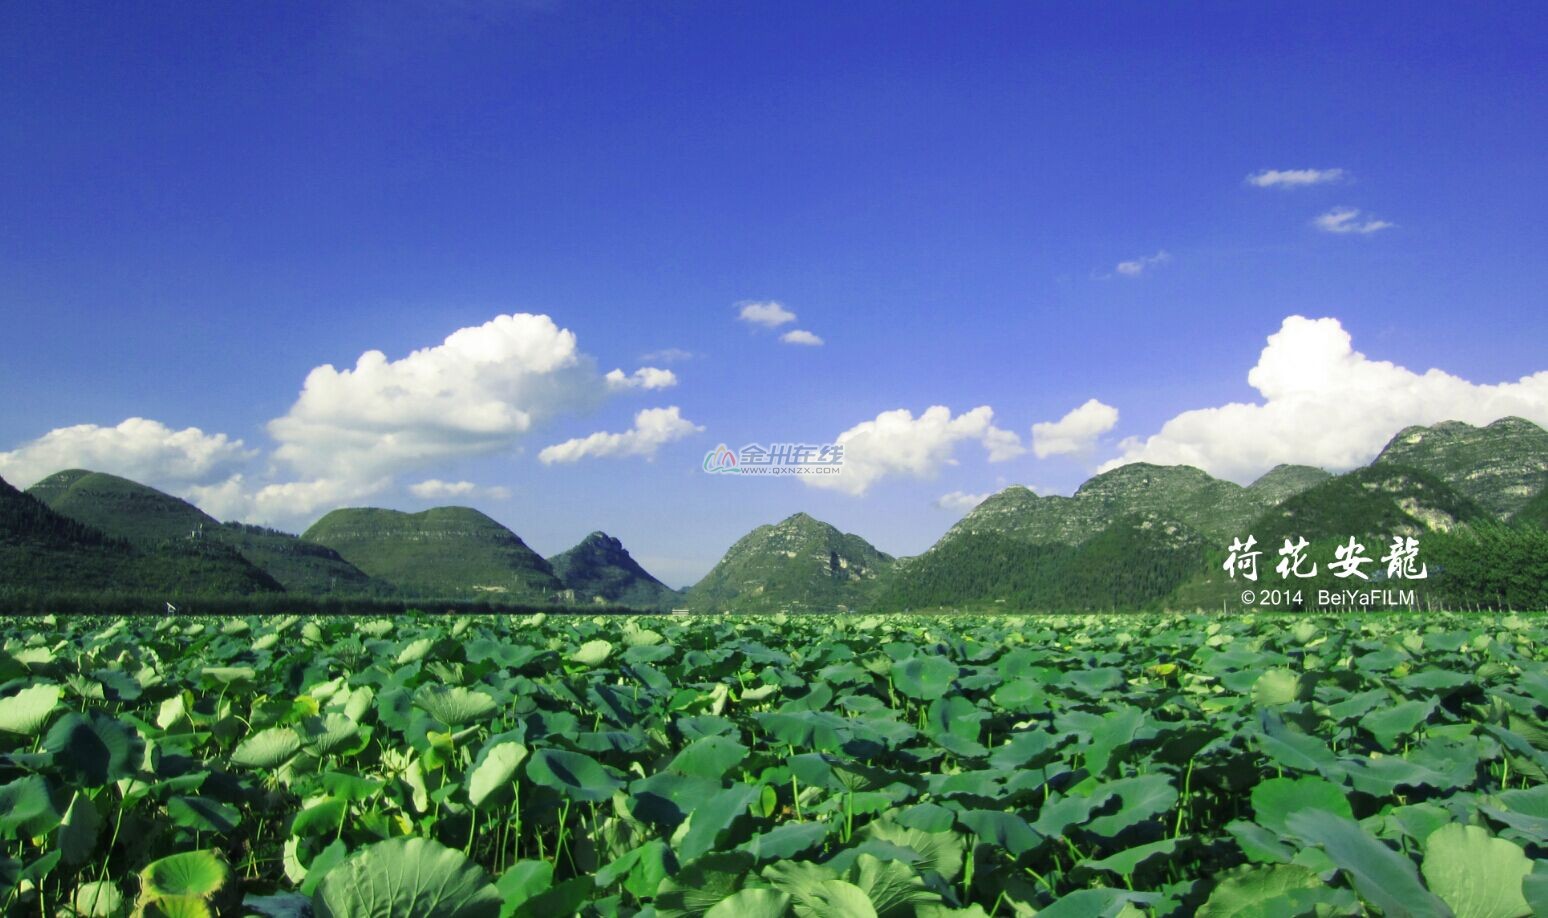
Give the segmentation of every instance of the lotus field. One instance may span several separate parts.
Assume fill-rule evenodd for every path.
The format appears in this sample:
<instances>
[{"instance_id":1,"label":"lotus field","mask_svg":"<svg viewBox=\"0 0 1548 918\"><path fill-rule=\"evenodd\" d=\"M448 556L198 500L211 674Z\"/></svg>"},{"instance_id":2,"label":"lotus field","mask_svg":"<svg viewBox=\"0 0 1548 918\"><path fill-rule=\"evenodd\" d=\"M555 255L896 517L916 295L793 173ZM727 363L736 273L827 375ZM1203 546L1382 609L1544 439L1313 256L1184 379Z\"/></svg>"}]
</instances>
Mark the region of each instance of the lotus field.
<instances>
[{"instance_id":1,"label":"lotus field","mask_svg":"<svg viewBox=\"0 0 1548 918\"><path fill-rule=\"evenodd\" d=\"M0 899L7 915L633 915L768 918L783 916L1409 915L1512 916L1548 912L1548 619L1479 615L1206 618L1198 616L596 618L537 617L354 619L0 619Z\"/></svg>"}]
</instances>

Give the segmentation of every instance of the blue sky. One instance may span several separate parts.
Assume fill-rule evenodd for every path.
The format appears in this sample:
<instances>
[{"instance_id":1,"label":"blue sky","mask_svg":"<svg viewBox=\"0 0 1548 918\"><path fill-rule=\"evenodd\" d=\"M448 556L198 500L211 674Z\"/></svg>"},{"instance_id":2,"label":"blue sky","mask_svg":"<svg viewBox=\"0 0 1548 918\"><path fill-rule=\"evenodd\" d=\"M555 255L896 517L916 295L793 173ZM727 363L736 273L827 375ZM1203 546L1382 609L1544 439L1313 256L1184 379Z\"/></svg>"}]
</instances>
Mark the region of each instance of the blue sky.
<instances>
[{"instance_id":1,"label":"blue sky","mask_svg":"<svg viewBox=\"0 0 1548 918\"><path fill-rule=\"evenodd\" d=\"M549 554L604 528L672 584L691 582L751 527L803 509L898 554L923 550L979 495L1016 482L1063 494L1115 460L1189 461L1241 481L1277 461L1356 465L1402 424L1520 414L1548 423L1544 151L1548 146L1548 12L1542 5L1128 4L422 4L8 4L0 12L0 392L0 475L22 484L54 462L107 467L195 497L212 511L302 528L330 505L473 503ZM314 367L352 368L367 350L397 361L501 315L542 314L573 334L575 367L560 377L458 377L473 395L533 419L477 431L416 411L350 421L352 390L301 397ZM826 441L901 408L914 420L940 405L957 426L896 425L853 442L871 457L846 489L704 476L698 462L717 442ZM642 454L542 462L543 448L593 434L631 431L637 411L670 407L680 421ZM609 393L600 375L614 369L668 368L676 385ZM746 303L778 302L797 319L769 329L737 318ZM427 480L471 483L447 499L418 498L409 487ZM1045 434L1040 458L1031 425L1053 423L1093 398L1100 406ZM368 442L370 435L435 447L406 456ZM990 462L988 424L1020 441ZM781 343L794 327L821 337L820 347ZM345 433L359 453L329 452ZM303 416L283 435L270 422Z\"/></svg>"}]
</instances>

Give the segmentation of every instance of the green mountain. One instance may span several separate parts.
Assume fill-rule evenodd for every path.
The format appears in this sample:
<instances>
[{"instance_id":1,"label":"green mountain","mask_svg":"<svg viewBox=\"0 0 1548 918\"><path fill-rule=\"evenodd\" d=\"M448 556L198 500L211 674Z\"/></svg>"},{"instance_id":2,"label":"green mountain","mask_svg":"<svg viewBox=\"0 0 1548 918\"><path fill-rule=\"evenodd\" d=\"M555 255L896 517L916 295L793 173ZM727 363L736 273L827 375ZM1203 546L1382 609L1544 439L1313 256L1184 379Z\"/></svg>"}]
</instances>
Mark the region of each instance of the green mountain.
<instances>
[{"instance_id":1,"label":"green mountain","mask_svg":"<svg viewBox=\"0 0 1548 918\"><path fill-rule=\"evenodd\" d=\"M10 589L55 593L118 592L128 594L150 594L172 598L191 595L248 595L281 590L280 584L225 546L183 540L137 545L61 514L40 500L0 480L0 584Z\"/></svg>"},{"instance_id":2,"label":"green mountain","mask_svg":"<svg viewBox=\"0 0 1548 918\"><path fill-rule=\"evenodd\" d=\"M880 587L874 606L879 612L934 608L965 609L1002 606L1019 610L1078 611L1157 608L1182 582L1201 573L1209 542L1200 533L1181 523L1139 514L1123 517L1077 545L1055 541L1037 543L987 530L963 534L918 557L900 561L891 577Z\"/></svg>"},{"instance_id":3,"label":"green mountain","mask_svg":"<svg viewBox=\"0 0 1548 918\"><path fill-rule=\"evenodd\" d=\"M599 531L591 533L573 548L547 559L554 572L566 589L574 591L576 603L601 601L641 609L668 609L681 595L655 578L636 562L618 539Z\"/></svg>"},{"instance_id":4,"label":"green mountain","mask_svg":"<svg viewBox=\"0 0 1548 918\"><path fill-rule=\"evenodd\" d=\"M311 595L387 595L393 591L387 582L371 577L339 555L334 549L278 530L227 521L212 530L205 530L204 538L230 547L278 581L287 592Z\"/></svg>"},{"instance_id":5,"label":"green mountain","mask_svg":"<svg viewBox=\"0 0 1548 918\"><path fill-rule=\"evenodd\" d=\"M895 560L855 534L847 534L802 512L775 524L760 526L734 544L716 566L686 593L686 606L699 611L735 612L772 611L828 611L865 605L878 583L892 568Z\"/></svg>"},{"instance_id":6,"label":"green mountain","mask_svg":"<svg viewBox=\"0 0 1548 918\"><path fill-rule=\"evenodd\" d=\"M1212 540L1230 539L1263 511L1328 478L1328 472L1303 466L1280 465L1248 487L1217 479L1191 466L1161 466L1135 462L1096 476L1081 486L1072 497L1040 496L1025 487L1013 486L989 497L957 523L929 552L934 552L958 538L975 534L998 534L1034 544L1053 543L1077 545L1130 515L1174 521Z\"/></svg>"},{"instance_id":7,"label":"green mountain","mask_svg":"<svg viewBox=\"0 0 1548 918\"><path fill-rule=\"evenodd\" d=\"M1246 489L1263 509L1274 507L1286 500L1332 478L1332 474L1322 469L1301 465L1280 464L1255 481Z\"/></svg>"},{"instance_id":8,"label":"green mountain","mask_svg":"<svg viewBox=\"0 0 1548 918\"><path fill-rule=\"evenodd\" d=\"M134 543L149 544L172 540L187 541L201 530L218 528L218 521L191 504L153 488L110 474L74 469L56 473L35 484L26 491L63 515Z\"/></svg>"},{"instance_id":9,"label":"green mountain","mask_svg":"<svg viewBox=\"0 0 1548 918\"><path fill-rule=\"evenodd\" d=\"M187 501L127 479L109 474L76 469L55 473L29 488L27 492L67 517L147 549L169 542L186 548L200 542L212 554L228 549L267 574L287 591L318 595L332 593L382 593L390 588L370 578L331 549L279 531L233 523L224 525Z\"/></svg>"},{"instance_id":10,"label":"green mountain","mask_svg":"<svg viewBox=\"0 0 1548 918\"><path fill-rule=\"evenodd\" d=\"M327 514L301 535L304 540L331 548L359 569L409 595L432 597L486 596L509 601L546 601L565 589L549 564L509 529L479 511L463 507L439 507L416 513L374 508L337 509Z\"/></svg>"},{"instance_id":11,"label":"green mountain","mask_svg":"<svg viewBox=\"0 0 1548 918\"><path fill-rule=\"evenodd\" d=\"M1446 421L1430 427L1413 426L1399 432L1378 456L1373 465L1392 464L1414 468L1436 476L1502 520L1508 520L1548 485L1548 431L1520 417L1505 417L1481 428L1457 421Z\"/></svg>"}]
</instances>

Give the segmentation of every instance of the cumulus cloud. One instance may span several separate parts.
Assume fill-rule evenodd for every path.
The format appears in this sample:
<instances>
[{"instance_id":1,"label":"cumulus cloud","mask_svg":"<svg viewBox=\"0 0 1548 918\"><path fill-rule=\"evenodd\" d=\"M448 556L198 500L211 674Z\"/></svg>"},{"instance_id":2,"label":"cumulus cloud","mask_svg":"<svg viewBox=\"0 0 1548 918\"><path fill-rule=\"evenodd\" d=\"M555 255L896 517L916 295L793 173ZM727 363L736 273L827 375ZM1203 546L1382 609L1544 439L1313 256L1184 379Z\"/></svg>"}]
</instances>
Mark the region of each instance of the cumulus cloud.
<instances>
[{"instance_id":1,"label":"cumulus cloud","mask_svg":"<svg viewBox=\"0 0 1548 918\"><path fill-rule=\"evenodd\" d=\"M545 464L572 463L585 458L654 457L661 446L705 429L682 417L677 406L642 410L636 414L633 429L620 433L598 432L585 437L573 439L547 447L540 451L538 459Z\"/></svg>"},{"instance_id":2,"label":"cumulus cloud","mask_svg":"<svg viewBox=\"0 0 1548 918\"><path fill-rule=\"evenodd\" d=\"M608 391L610 383L598 376L592 360L578 350L575 335L543 315L502 315L480 326L463 328L448 336L442 344L417 350L395 361L376 349L361 354L353 368L318 367L309 372L300 395L287 414L269 423L270 434L280 443L274 456L309 477L365 479L422 466L443 459L506 449L536 425L555 415L590 408Z\"/></svg>"},{"instance_id":3,"label":"cumulus cloud","mask_svg":"<svg viewBox=\"0 0 1548 918\"><path fill-rule=\"evenodd\" d=\"M1318 216L1313 222L1316 227L1325 232L1336 234L1370 234L1394 227L1394 223L1384 220L1372 218L1368 215L1362 218L1362 210L1349 207L1336 207Z\"/></svg>"},{"instance_id":4,"label":"cumulus cloud","mask_svg":"<svg viewBox=\"0 0 1548 918\"><path fill-rule=\"evenodd\" d=\"M937 508L960 514L966 514L990 496L989 492L975 494L956 490L940 496L933 502Z\"/></svg>"},{"instance_id":5,"label":"cumulus cloud","mask_svg":"<svg viewBox=\"0 0 1548 918\"><path fill-rule=\"evenodd\" d=\"M632 389L654 390L667 388L677 385L678 379L673 371L654 367L644 367L636 370L632 375L627 375L620 369L615 369L606 374L605 380L610 390L617 391Z\"/></svg>"},{"instance_id":6,"label":"cumulus cloud","mask_svg":"<svg viewBox=\"0 0 1548 918\"><path fill-rule=\"evenodd\" d=\"M824 344L824 340L812 332L802 329L794 329L781 335L780 340L787 344L807 346L820 346Z\"/></svg>"},{"instance_id":7,"label":"cumulus cloud","mask_svg":"<svg viewBox=\"0 0 1548 918\"><path fill-rule=\"evenodd\" d=\"M1035 423L1032 428L1032 449L1037 458L1086 452L1094 447L1099 437L1115 427L1120 416L1117 409L1093 398L1069 412L1057 421Z\"/></svg>"},{"instance_id":8,"label":"cumulus cloud","mask_svg":"<svg viewBox=\"0 0 1548 918\"><path fill-rule=\"evenodd\" d=\"M1345 170L1338 168L1329 169L1298 169L1284 170L1266 169L1250 175L1245 179L1248 184L1261 188L1293 188L1338 182L1345 178Z\"/></svg>"},{"instance_id":9,"label":"cumulus cloud","mask_svg":"<svg viewBox=\"0 0 1548 918\"><path fill-rule=\"evenodd\" d=\"M265 484L253 481L239 473L217 484L188 487L181 495L219 519L296 527L318 516L321 512L364 499L385 491L391 486L391 478L384 477L368 480L348 478L321 478L308 480Z\"/></svg>"},{"instance_id":10,"label":"cumulus cloud","mask_svg":"<svg viewBox=\"0 0 1548 918\"><path fill-rule=\"evenodd\" d=\"M484 487L465 480L450 482L432 478L409 485L408 489L411 494L422 499L433 500L466 497L485 497L497 500L507 499L510 495L509 489L501 486Z\"/></svg>"},{"instance_id":11,"label":"cumulus cloud","mask_svg":"<svg viewBox=\"0 0 1548 918\"><path fill-rule=\"evenodd\" d=\"M56 429L11 451L0 453L0 477L22 489L55 472L75 468L111 473L141 482L171 489L218 480L255 457L256 451L246 449L240 439L233 440L222 433L207 434L194 426L177 431L158 421L134 416L113 427L84 424Z\"/></svg>"},{"instance_id":12,"label":"cumulus cloud","mask_svg":"<svg viewBox=\"0 0 1548 918\"><path fill-rule=\"evenodd\" d=\"M1128 277L1135 277L1140 275L1151 268L1167 263L1171 260L1171 256L1166 250L1160 250L1154 254L1118 263L1115 268L1117 273Z\"/></svg>"},{"instance_id":13,"label":"cumulus cloud","mask_svg":"<svg viewBox=\"0 0 1548 918\"><path fill-rule=\"evenodd\" d=\"M947 406L932 406L916 417L907 409L886 411L839 434L833 441L844 446L842 472L834 475L801 476L800 480L811 486L840 490L858 496L864 494L878 481L891 476L933 478L944 466L955 464L955 446L962 441L978 442L984 447L991 462L1010 459L1025 452L1015 432L994 427L992 408L984 405L954 417Z\"/></svg>"},{"instance_id":14,"label":"cumulus cloud","mask_svg":"<svg viewBox=\"0 0 1548 918\"><path fill-rule=\"evenodd\" d=\"M742 321L768 328L774 328L796 321L796 314L774 300L764 302L749 302L740 304L738 318Z\"/></svg>"},{"instance_id":15,"label":"cumulus cloud","mask_svg":"<svg viewBox=\"0 0 1548 918\"><path fill-rule=\"evenodd\" d=\"M1246 484L1278 463L1308 464L1339 472L1368 463L1400 428L1455 419L1480 426L1511 414L1548 426L1548 369L1512 382L1479 385L1435 368L1419 373L1387 361L1373 360L1353 349L1350 335L1335 318L1311 319L1297 315L1286 318L1279 331L1269 336L1257 363L1247 375L1247 382L1261 394L1261 400L1186 411L1168 420L1154 436L1124 440L1121 457L1106 464L1104 470L1134 461L1194 465L1219 476Z\"/></svg>"}]
</instances>

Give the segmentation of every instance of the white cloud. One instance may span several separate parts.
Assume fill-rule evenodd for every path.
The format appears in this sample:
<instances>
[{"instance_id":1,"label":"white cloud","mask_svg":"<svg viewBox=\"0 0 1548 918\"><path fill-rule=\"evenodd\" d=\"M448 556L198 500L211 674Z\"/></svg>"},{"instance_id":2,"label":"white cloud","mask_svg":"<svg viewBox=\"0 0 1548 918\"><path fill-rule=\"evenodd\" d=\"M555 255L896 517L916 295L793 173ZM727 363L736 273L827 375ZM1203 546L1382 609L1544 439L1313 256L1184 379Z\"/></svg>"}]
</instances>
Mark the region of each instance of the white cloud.
<instances>
[{"instance_id":1,"label":"white cloud","mask_svg":"<svg viewBox=\"0 0 1548 918\"><path fill-rule=\"evenodd\" d=\"M52 473L66 469L79 468L119 475L140 482L170 489L219 479L252 459L257 453L244 447L243 441L230 439L223 433L207 434L194 426L177 431L156 420L134 417L112 427L84 424L55 429L9 452L0 452L0 477L23 489Z\"/></svg>"},{"instance_id":2,"label":"white cloud","mask_svg":"<svg viewBox=\"0 0 1548 918\"><path fill-rule=\"evenodd\" d=\"M584 458L653 457L662 445L681 439L704 429L681 416L678 406L664 408L645 409L636 414L633 429L620 433L597 432L583 438L577 438L547 447L540 451L538 459L545 464L572 463Z\"/></svg>"},{"instance_id":3,"label":"white cloud","mask_svg":"<svg viewBox=\"0 0 1548 918\"><path fill-rule=\"evenodd\" d=\"M976 494L955 490L942 495L935 500L934 505L938 508L951 511L960 514L966 514L990 496L989 492Z\"/></svg>"},{"instance_id":4,"label":"white cloud","mask_svg":"<svg viewBox=\"0 0 1548 918\"><path fill-rule=\"evenodd\" d=\"M787 309L780 303L773 301L751 302L740 304L738 318L743 321L768 328L774 328L796 321L796 314Z\"/></svg>"},{"instance_id":5,"label":"white cloud","mask_svg":"<svg viewBox=\"0 0 1548 918\"><path fill-rule=\"evenodd\" d=\"M280 444L274 456L309 477L369 479L430 464L438 460L507 449L536 425L552 416L588 408L605 396L610 384L597 374L592 360L578 350L575 335L543 315L502 315L481 326L463 328L448 336L442 344L417 350L395 361L375 349L361 354L352 370L322 365L309 372L300 395L287 414L269 423L269 431Z\"/></svg>"},{"instance_id":6,"label":"white cloud","mask_svg":"<svg viewBox=\"0 0 1548 918\"><path fill-rule=\"evenodd\" d=\"M1394 227L1395 223L1370 217L1361 218L1362 210L1348 207L1337 207L1318 216L1313 222L1316 227L1325 232L1337 234L1369 234Z\"/></svg>"},{"instance_id":7,"label":"white cloud","mask_svg":"<svg viewBox=\"0 0 1548 918\"><path fill-rule=\"evenodd\" d=\"M433 499L450 497L467 496L478 490L478 486L472 482L463 480L454 482L449 482L438 479L428 479L417 483L409 485L408 489L414 496L427 499Z\"/></svg>"},{"instance_id":8,"label":"white cloud","mask_svg":"<svg viewBox=\"0 0 1548 918\"><path fill-rule=\"evenodd\" d=\"M450 482L432 478L409 485L408 489L411 494L422 499L433 500L463 497L485 497L497 500L509 499L511 493L509 489L502 486L494 486L484 487L465 480Z\"/></svg>"},{"instance_id":9,"label":"white cloud","mask_svg":"<svg viewBox=\"0 0 1548 918\"><path fill-rule=\"evenodd\" d=\"M1458 420L1480 426L1511 414L1548 426L1548 369L1512 382L1477 384L1434 368L1419 373L1386 361L1373 360L1352 348L1350 337L1336 318L1311 319L1296 315L1285 319L1279 331L1272 335L1246 380L1261 394L1262 402L1229 404L1183 412L1169 420L1153 436L1124 440L1121 457L1104 465L1103 470L1134 461L1197 466L1216 475L1246 484L1278 463L1299 463L1340 471L1369 463L1396 432L1407 426Z\"/></svg>"},{"instance_id":10,"label":"white cloud","mask_svg":"<svg viewBox=\"0 0 1548 918\"><path fill-rule=\"evenodd\" d=\"M666 348L641 355L641 360L647 363L663 363L667 364L686 361L691 359L696 355L691 351L680 348Z\"/></svg>"},{"instance_id":11,"label":"white cloud","mask_svg":"<svg viewBox=\"0 0 1548 918\"><path fill-rule=\"evenodd\" d=\"M1282 170L1268 169L1249 175L1246 179L1248 184L1261 188L1292 188L1338 182L1345 178L1345 171L1339 167L1330 169L1302 169Z\"/></svg>"},{"instance_id":12,"label":"white cloud","mask_svg":"<svg viewBox=\"0 0 1548 918\"><path fill-rule=\"evenodd\" d=\"M1098 438L1115 427L1120 416L1117 409L1092 398L1066 414L1059 421L1035 423L1032 427L1032 449L1037 458L1086 452L1094 447Z\"/></svg>"},{"instance_id":13,"label":"white cloud","mask_svg":"<svg viewBox=\"0 0 1548 918\"><path fill-rule=\"evenodd\" d=\"M606 374L605 380L610 390L617 391L632 389L654 390L668 388L676 385L679 381L673 371L654 367L644 367L636 370L632 375L625 375L621 369L615 369Z\"/></svg>"},{"instance_id":14,"label":"white cloud","mask_svg":"<svg viewBox=\"0 0 1548 918\"><path fill-rule=\"evenodd\" d=\"M781 335L780 341L788 344L808 346L820 346L824 344L824 340L812 332L802 329L794 329Z\"/></svg>"},{"instance_id":15,"label":"white cloud","mask_svg":"<svg viewBox=\"0 0 1548 918\"><path fill-rule=\"evenodd\" d=\"M250 482L240 473L217 484L188 487L181 495L219 519L300 528L324 511L378 494L391 486L391 479L384 477L371 480L326 478L279 483L261 484Z\"/></svg>"},{"instance_id":16,"label":"white cloud","mask_svg":"<svg viewBox=\"0 0 1548 918\"><path fill-rule=\"evenodd\" d=\"M1150 268L1164 264L1171 260L1171 255L1163 249L1155 253L1155 254L1121 262L1116 265L1115 269L1117 273L1129 277L1139 276Z\"/></svg>"},{"instance_id":17,"label":"white cloud","mask_svg":"<svg viewBox=\"0 0 1548 918\"><path fill-rule=\"evenodd\" d=\"M839 434L835 442L844 445L843 467L839 475L801 476L800 480L811 486L838 489L854 495L863 495L875 483L887 477L897 475L919 478L933 477L946 465L955 464L955 445L962 441L977 441L986 449L990 461L1002 461L1020 455L1024 450L1016 433L992 426L993 410L985 405L954 417L946 406L932 406L915 418L907 408L884 412Z\"/></svg>"}]
</instances>

